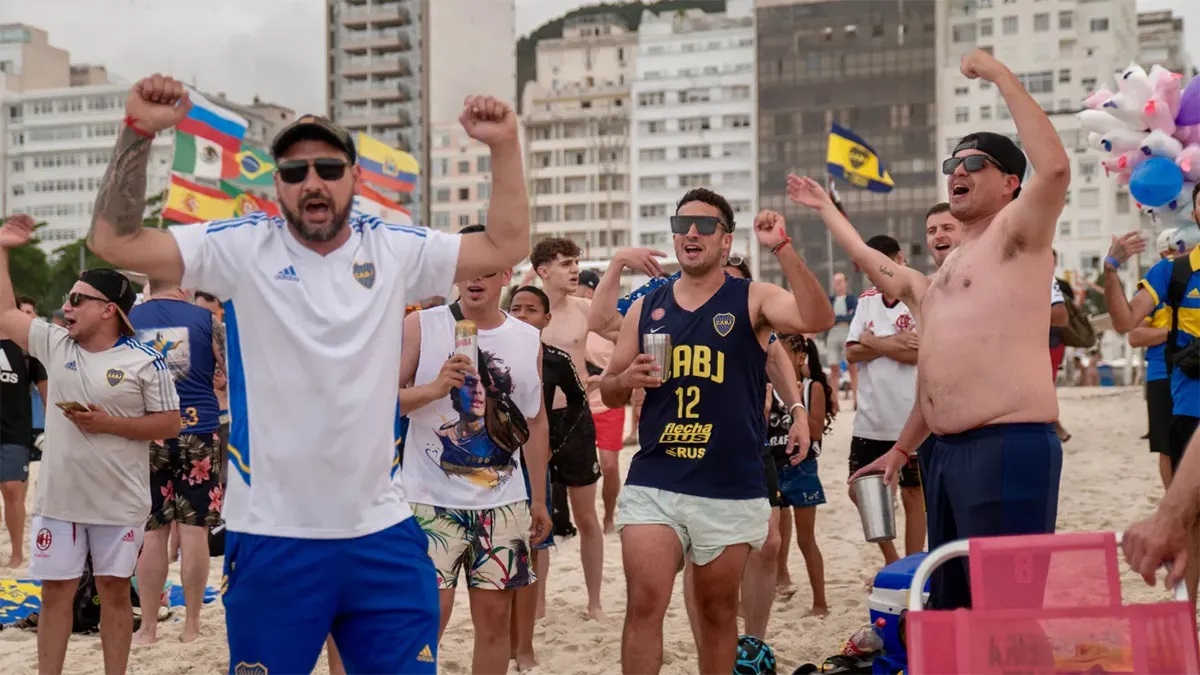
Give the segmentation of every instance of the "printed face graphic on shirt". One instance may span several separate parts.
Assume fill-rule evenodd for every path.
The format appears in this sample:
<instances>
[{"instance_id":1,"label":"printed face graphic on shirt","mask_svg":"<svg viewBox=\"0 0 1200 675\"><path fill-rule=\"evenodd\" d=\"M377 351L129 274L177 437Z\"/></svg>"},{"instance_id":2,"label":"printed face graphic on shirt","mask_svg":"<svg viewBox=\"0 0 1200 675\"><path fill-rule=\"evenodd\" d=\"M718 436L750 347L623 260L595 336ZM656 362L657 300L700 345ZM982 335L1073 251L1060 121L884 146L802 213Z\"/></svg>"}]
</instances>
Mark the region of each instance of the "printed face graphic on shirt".
<instances>
[{"instance_id":1,"label":"printed face graphic on shirt","mask_svg":"<svg viewBox=\"0 0 1200 675\"><path fill-rule=\"evenodd\" d=\"M467 377L466 384L449 392L456 419L447 419L436 431L440 447L425 447L425 454L449 476L459 476L475 485L497 489L511 479L516 465L513 455L498 447L488 435L485 422L487 406L487 392L481 378ZM480 369L486 368L492 386L497 392L512 395L513 383L509 369L502 360L485 350L480 350Z\"/></svg>"},{"instance_id":2,"label":"printed face graphic on shirt","mask_svg":"<svg viewBox=\"0 0 1200 675\"><path fill-rule=\"evenodd\" d=\"M188 331L186 327L171 327L167 328L157 328L138 331L137 340L159 353L163 355L173 376L178 380L186 378L190 370L190 348L188 340Z\"/></svg>"}]
</instances>

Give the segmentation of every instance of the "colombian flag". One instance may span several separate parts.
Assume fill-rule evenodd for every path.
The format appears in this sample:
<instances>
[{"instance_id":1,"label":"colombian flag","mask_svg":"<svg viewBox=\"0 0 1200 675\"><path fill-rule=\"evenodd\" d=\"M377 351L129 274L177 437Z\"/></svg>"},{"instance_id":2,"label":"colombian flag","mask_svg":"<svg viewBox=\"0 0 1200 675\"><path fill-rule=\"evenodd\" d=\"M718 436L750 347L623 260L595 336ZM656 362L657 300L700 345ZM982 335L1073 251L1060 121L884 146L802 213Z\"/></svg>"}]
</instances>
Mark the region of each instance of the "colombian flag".
<instances>
[{"instance_id":1,"label":"colombian flag","mask_svg":"<svg viewBox=\"0 0 1200 675\"><path fill-rule=\"evenodd\" d=\"M357 194L354 199L354 206L358 211L378 217L387 223L397 225L412 225L413 221L409 210L403 206L372 189L360 182L357 188Z\"/></svg>"},{"instance_id":2,"label":"colombian flag","mask_svg":"<svg viewBox=\"0 0 1200 675\"><path fill-rule=\"evenodd\" d=\"M394 149L360 131L357 141L358 161L363 179L380 187L401 192L411 192L414 188L419 170L418 162L408 153Z\"/></svg>"},{"instance_id":3,"label":"colombian flag","mask_svg":"<svg viewBox=\"0 0 1200 675\"><path fill-rule=\"evenodd\" d=\"M243 118L228 110L217 106L195 91L189 91L192 106L187 115L176 127L178 131L212 141L234 156L241 150L242 142L249 123Z\"/></svg>"},{"instance_id":4,"label":"colombian flag","mask_svg":"<svg viewBox=\"0 0 1200 675\"><path fill-rule=\"evenodd\" d=\"M866 141L853 132L835 123L832 127L828 139L827 162L827 170L830 175L839 178L856 187L879 193L889 193L894 187L894 183L876 152Z\"/></svg>"},{"instance_id":5,"label":"colombian flag","mask_svg":"<svg viewBox=\"0 0 1200 675\"><path fill-rule=\"evenodd\" d=\"M245 191L230 182L221 181L221 190L232 202L233 217L241 217L257 211L262 211L271 216L280 216L280 211L277 205L273 202Z\"/></svg>"},{"instance_id":6,"label":"colombian flag","mask_svg":"<svg viewBox=\"0 0 1200 675\"><path fill-rule=\"evenodd\" d=\"M234 200L221 190L190 181L172 173L165 205L161 215L163 219L178 223L194 223L232 218L234 208Z\"/></svg>"}]
</instances>

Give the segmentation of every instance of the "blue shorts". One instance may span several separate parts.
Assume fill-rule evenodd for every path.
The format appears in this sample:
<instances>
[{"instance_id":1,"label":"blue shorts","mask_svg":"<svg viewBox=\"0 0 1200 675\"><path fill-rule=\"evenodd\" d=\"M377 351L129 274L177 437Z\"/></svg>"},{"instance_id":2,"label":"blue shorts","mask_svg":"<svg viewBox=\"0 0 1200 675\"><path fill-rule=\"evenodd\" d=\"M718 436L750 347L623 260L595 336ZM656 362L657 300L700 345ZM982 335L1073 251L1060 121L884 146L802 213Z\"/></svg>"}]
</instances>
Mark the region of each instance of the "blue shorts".
<instances>
[{"instance_id":1,"label":"blue shorts","mask_svg":"<svg viewBox=\"0 0 1200 675\"><path fill-rule=\"evenodd\" d=\"M436 673L439 619L437 575L427 552L427 539L414 517L375 534L349 539L300 539L227 532L223 592L230 656L229 673L305 673L313 671L327 636L332 634L348 673Z\"/></svg>"},{"instance_id":2,"label":"blue shorts","mask_svg":"<svg viewBox=\"0 0 1200 675\"><path fill-rule=\"evenodd\" d=\"M548 513L552 508L552 496L550 470L548 466L546 481L546 498L545 502ZM555 545L554 535L552 530L542 543L532 546L533 550L545 550ZM522 472L527 494L531 496L532 492L527 466L523 461L521 464ZM529 499L526 503L530 507L533 501Z\"/></svg>"},{"instance_id":3,"label":"blue shorts","mask_svg":"<svg viewBox=\"0 0 1200 675\"><path fill-rule=\"evenodd\" d=\"M1047 534L1055 531L1063 453L1053 423L1016 423L993 425L956 434L940 436L918 449L925 496L930 551L954 540L1001 535ZM964 558L943 563L936 569L931 580L930 607L934 609L970 608L971 604L969 573ZM1040 583L1030 584L1029 598L1010 598L1013 606L1040 606L1045 580L1044 575Z\"/></svg>"},{"instance_id":4,"label":"blue shorts","mask_svg":"<svg viewBox=\"0 0 1200 675\"><path fill-rule=\"evenodd\" d=\"M782 506L798 508L813 507L826 503L826 498L818 472L818 457L811 455L797 465L788 464L778 469L779 483L779 488L782 495Z\"/></svg>"}]
</instances>

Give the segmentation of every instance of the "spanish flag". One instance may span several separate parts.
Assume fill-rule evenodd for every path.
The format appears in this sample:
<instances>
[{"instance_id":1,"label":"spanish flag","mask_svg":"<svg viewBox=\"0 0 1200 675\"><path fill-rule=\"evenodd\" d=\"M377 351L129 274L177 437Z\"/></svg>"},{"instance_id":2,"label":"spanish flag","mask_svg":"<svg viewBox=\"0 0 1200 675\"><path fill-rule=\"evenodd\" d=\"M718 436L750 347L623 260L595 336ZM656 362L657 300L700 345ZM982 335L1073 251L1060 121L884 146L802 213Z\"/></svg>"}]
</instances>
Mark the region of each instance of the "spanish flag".
<instances>
[{"instance_id":1,"label":"spanish flag","mask_svg":"<svg viewBox=\"0 0 1200 675\"><path fill-rule=\"evenodd\" d=\"M358 162L364 180L380 187L400 192L410 192L414 189L419 171L419 165L413 156L406 152L392 148L380 141L360 132L357 140Z\"/></svg>"},{"instance_id":2,"label":"spanish flag","mask_svg":"<svg viewBox=\"0 0 1200 675\"><path fill-rule=\"evenodd\" d=\"M233 201L233 217L241 217L257 211L262 211L271 216L280 216L279 207L272 201L255 195L242 189L230 182L223 181L220 183L222 192Z\"/></svg>"},{"instance_id":3,"label":"spanish flag","mask_svg":"<svg viewBox=\"0 0 1200 675\"><path fill-rule=\"evenodd\" d=\"M219 189L207 186L187 180L176 174L171 174L166 202L161 214L162 219L178 223L195 223L232 218L234 211L234 201L225 193Z\"/></svg>"},{"instance_id":4,"label":"spanish flag","mask_svg":"<svg viewBox=\"0 0 1200 675\"><path fill-rule=\"evenodd\" d=\"M879 193L889 193L894 187L894 183L876 152L866 141L853 132L835 123L832 127L828 139L827 162L827 170L830 175L839 178L856 187Z\"/></svg>"}]
</instances>

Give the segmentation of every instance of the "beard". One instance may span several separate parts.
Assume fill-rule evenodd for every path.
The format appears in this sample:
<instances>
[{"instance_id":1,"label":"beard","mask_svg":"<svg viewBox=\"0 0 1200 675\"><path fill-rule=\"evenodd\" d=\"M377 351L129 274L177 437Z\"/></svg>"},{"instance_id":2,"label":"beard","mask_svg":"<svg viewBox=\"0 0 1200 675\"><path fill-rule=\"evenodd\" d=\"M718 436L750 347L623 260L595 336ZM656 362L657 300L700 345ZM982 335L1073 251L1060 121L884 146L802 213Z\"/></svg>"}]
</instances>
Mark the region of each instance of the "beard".
<instances>
[{"instance_id":1,"label":"beard","mask_svg":"<svg viewBox=\"0 0 1200 675\"><path fill-rule=\"evenodd\" d=\"M724 255L718 252L715 257L702 259L694 263L687 263L680 260L680 270L686 275L696 277L704 276L710 273L717 268L721 268L721 262Z\"/></svg>"},{"instance_id":2,"label":"beard","mask_svg":"<svg viewBox=\"0 0 1200 675\"><path fill-rule=\"evenodd\" d=\"M322 243L330 241L337 237L347 226L351 208L350 203L339 210L331 204L330 209L331 216L328 224L320 226L310 225L304 221L302 214L292 210L280 202L280 209L286 220L295 230L299 238L305 241L316 243ZM301 200L301 212L303 209L303 200Z\"/></svg>"}]
</instances>

